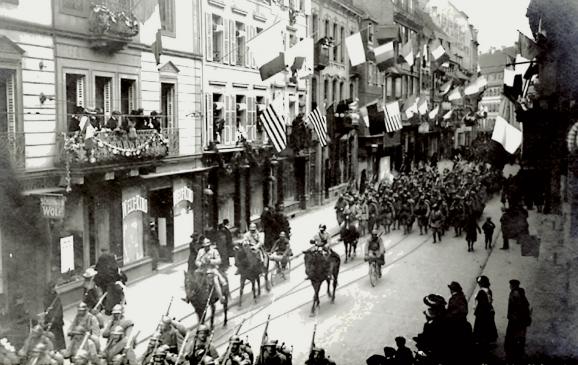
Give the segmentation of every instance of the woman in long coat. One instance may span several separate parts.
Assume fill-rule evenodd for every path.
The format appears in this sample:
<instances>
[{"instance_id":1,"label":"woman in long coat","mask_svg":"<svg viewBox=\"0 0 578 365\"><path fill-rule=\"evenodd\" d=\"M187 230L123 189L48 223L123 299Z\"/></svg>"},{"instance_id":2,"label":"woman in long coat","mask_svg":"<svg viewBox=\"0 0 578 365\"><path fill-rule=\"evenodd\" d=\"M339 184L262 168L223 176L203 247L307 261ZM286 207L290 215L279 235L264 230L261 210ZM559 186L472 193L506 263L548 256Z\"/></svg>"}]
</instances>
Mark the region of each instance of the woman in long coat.
<instances>
[{"instance_id":1,"label":"woman in long coat","mask_svg":"<svg viewBox=\"0 0 578 365\"><path fill-rule=\"evenodd\" d=\"M481 352L485 353L489 350L490 344L495 343L498 336L494 318L495 314L493 306L493 301L492 292L490 288L490 280L485 276L478 276L477 281L480 288L475 298L476 302L474 313L475 319L473 332L474 342L478 347Z\"/></svg>"},{"instance_id":2,"label":"woman in long coat","mask_svg":"<svg viewBox=\"0 0 578 365\"><path fill-rule=\"evenodd\" d=\"M468 252L474 251L473 246L477 239L477 233L481 233L481 230L477 223L475 215L472 212L468 217L464 228L466 235L466 239L468 247Z\"/></svg>"}]
</instances>

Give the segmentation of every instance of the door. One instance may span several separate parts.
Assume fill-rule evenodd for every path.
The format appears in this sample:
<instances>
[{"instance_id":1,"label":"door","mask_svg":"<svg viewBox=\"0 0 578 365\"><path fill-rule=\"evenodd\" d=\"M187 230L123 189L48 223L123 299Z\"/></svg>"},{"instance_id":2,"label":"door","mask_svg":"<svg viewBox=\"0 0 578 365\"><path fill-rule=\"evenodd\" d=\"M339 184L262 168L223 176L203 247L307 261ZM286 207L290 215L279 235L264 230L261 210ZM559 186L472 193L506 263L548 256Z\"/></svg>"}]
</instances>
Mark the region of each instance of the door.
<instances>
[{"instance_id":1,"label":"door","mask_svg":"<svg viewBox=\"0 0 578 365\"><path fill-rule=\"evenodd\" d=\"M163 262L171 262L172 260L174 245L174 223L172 207L173 203L171 188L162 188L164 189L154 190L149 192L150 214L151 221L155 223L155 230L153 232L158 240L159 246L159 260Z\"/></svg>"}]
</instances>

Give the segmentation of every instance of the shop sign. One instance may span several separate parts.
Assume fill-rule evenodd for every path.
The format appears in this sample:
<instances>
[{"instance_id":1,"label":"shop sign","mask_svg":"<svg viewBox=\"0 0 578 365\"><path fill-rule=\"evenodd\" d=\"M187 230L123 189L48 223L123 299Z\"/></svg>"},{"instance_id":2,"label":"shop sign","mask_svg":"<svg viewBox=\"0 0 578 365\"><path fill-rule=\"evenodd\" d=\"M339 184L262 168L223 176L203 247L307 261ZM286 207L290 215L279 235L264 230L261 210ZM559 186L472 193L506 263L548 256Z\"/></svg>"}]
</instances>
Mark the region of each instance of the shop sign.
<instances>
[{"instance_id":1,"label":"shop sign","mask_svg":"<svg viewBox=\"0 0 578 365\"><path fill-rule=\"evenodd\" d=\"M148 203L147 199L140 196L139 194L135 196L127 199L122 202L122 207L123 219L131 213L136 211L140 211L144 213L148 213Z\"/></svg>"},{"instance_id":2,"label":"shop sign","mask_svg":"<svg viewBox=\"0 0 578 365\"><path fill-rule=\"evenodd\" d=\"M60 219L64 218L65 214L65 197L62 195L55 194L51 195L44 195L40 196L40 202L43 215L47 218L55 218Z\"/></svg>"},{"instance_id":3,"label":"shop sign","mask_svg":"<svg viewBox=\"0 0 578 365\"><path fill-rule=\"evenodd\" d=\"M188 201L193 204L193 190L191 189L187 186L184 186L180 188L173 191L173 201L175 206L182 201Z\"/></svg>"}]
</instances>

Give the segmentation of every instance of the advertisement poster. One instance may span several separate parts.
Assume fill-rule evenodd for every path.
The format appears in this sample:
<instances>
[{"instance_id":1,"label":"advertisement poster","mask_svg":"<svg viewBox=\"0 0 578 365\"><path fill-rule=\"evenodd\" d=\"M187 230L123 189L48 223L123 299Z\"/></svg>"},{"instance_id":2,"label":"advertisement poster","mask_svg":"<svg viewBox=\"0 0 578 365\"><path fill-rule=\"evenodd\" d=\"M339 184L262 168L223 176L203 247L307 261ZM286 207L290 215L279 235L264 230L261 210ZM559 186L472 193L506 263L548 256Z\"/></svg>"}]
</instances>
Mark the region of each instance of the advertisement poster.
<instances>
[{"instance_id":1,"label":"advertisement poster","mask_svg":"<svg viewBox=\"0 0 578 365\"><path fill-rule=\"evenodd\" d=\"M61 237L60 241L61 273L66 273L74 270L74 239L72 235L71 236Z\"/></svg>"}]
</instances>

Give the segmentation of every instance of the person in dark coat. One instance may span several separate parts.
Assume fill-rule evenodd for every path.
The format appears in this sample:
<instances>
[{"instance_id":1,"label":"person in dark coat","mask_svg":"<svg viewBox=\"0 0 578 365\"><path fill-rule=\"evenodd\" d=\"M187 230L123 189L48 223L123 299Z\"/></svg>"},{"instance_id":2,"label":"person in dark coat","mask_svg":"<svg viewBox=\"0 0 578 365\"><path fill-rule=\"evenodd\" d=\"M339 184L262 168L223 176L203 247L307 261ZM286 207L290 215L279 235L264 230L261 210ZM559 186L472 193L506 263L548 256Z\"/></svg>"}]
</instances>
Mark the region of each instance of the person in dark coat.
<instances>
[{"instance_id":1,"label":"person in dark coat","mask_svg":"<svg viewBox=\"0 0 578 365\"><path fill-rule=\"evenodd\" d=\"M493 233L495 228L495 224L492 222L491 217L487 217L486 222L482 225L482 229L484 233L485 243L485 249L491 249L492 247L492 243Z\"/></svg>"},{"instance_id":2,"label":"person in dark coat","mask_svg":"<svg viewBox=\"0 0 578 365\"><path fill-rule=\"evenodd\" d=\"M523 360L525 353L526 332L527 328L531 323L531 313L530 306L525 294L525 290L521 288L518 280L513 279L509 281L511 291L509 296L508 307L508 315L507 313L508 322L504 344L504 348L506 353L506 360L512 364L521 364Z\"/></svg>"},{"instance_id":3,"label":"person in dark coat","mask_svg":"<svg viewBox=\"0 0 578 365\"><path fill-rule=\"evenodd\" d=\"M275 226L274 239L278 239L277 238L281 232L285 232L286 235L289 239L291 236L291 227L288 219L284 213L284 206L278 203L276 211L274 215L275 222Z\"/></svg>"},{"instance_id":4,"label":"person in dark coat","mask_svg":"<svg viewBox=\"0 0 578 365\"><path fill-rule=\"evenodd\" d=\"M158 132L160 133L161 129L161 121L159 116L158 118L158 113L155 111L151 111L148 121L148 125L147 125L149 129L154 129Z\"/></svg>"},{"instance_id":5,"label":"person in dark coat","mask_svg":"<svg viewBox=\"0 0 578 365\"><path fill-rule=\"evenodd\" d=\"M234 246L232 232L231 234L230 227L230 223L228 219L223 219L222 223L221 224L221 229L225 238L225 241L227 249L227 257L231 258L235 256Z\"/></svg>"},{"instance_id":6,"label":"person in dark coat","mask_svg":"<svg viewBox=\"0 0 578 365\"><path fill-rule=\"evenodd\" d=\"M414 360L412 351L406 347L406 339L400 336L395 338L397 349L395 352L395 360L397 365L412 365Z\"/></svg>"},{"instance_id":7,"label":"person in dark coat","mask_svg":"<svg viewBox=\"0 0 578 365\"><path fill-rule=\"evenodd\" d=\"M227 235L226 230L222 222L217 227L217 229L215 233L214 242L221 258L221 262L220 269L224 271L228 269L230 265L229 258L229 247L227 243Z\"/></svg>"},{"instance_id":8,"label":"person in dark coat","mask_svg":"<svg viewBox=\"0 0 578 365\"><path fill-rule=\"evenodd\" d=\"M461 364L468 363L468 358L471 354L472 336L472 328L470 324L467 320L468 308L468 303L460 284L454 281L447 285L451 293L448 303L446 315L448 335L448 341L452 346L453 351L448 351L447 358L449 364Z\"/></svg>"},{"instance_id":9,"label":"person in dark coat","mask_svg":"<svg viewBox=\"0 0 578 365\"><path fill-rule=\"evenodd\" d=\"M477 233L481 233L481 230L477 223L475 216L476 215L470 215L466 221L464 229L466 234L466 240L468 247L468 252L470 252L474 251L474 247L473 249L474 244L477 240Z\"/></svg>"},{"instance_id":10,"label":"person in dark coat","mask_svg":"<svg viewBox=\"0 0 578 365\"><path fill-rule=\"evenodd\" d=\"M52 281L49 285L45 294L44 301L45 311L44 322L45 330L52 333L54 337L53 340L54 350L61 350L66 348L65 338L63 328L64 323L63 316L63 308L61 300L56 290L56 285Z\"/></svg>"},{"instance_id":11,"label":"person in dark coat","mask_svg":"<svg viewBox=\"0 0 578 365\"><path fill-rule=\"evenodd\" d=\"M275 240L277 236L276 237L275 233L277 229L275 226L276 224L272 207L266 206L263 211L260 217L261 226L262 226L264 234L264 247L266 251L270 251Z\"/></svg>"},{"instance_id":12,"label":"person in dark coat","mask_svg":"<svg viewBox=\"0 0 578 365\"><path fill-rule=\"evenodd\" d=\"M500 219L502 233L503 243L501 250L505 250L509 249L509 239L513 238L512 215L510 211L506 208L502 208L502 215Z\"/></svg>"},{"instance_id":13,"label":"person in dark coat","mask_svg":"<svg viewBox=\"0 0 578 365\"><path fill-rule=\"evenodd\" d=\"M103 292L107 291L108 286L118 280L118 274L119 268L116 259L115 255L109 252L108 248L104 247L101 250L101 254L96 262L95 269L97 272L94 279L95 284L100 287Z\"/></svg>"},{"instance_id":14,"label":"person in dark coat","mask_svg":"<svg viewBox=\"0 0 578 365\"><path fill-rule=\"evenodd\" d=\"M190 236L191 240L189 243L189 253L187 270L189 273L193 273L196 269L196 258L201 245L200 241L202 236L198 233L194 233Z\"/></svg>"},{"instance_id":15,"label":"person in dark coat","mask_svg":"<svg viewBox=\"0 0 578 365\"><path fill-rule=\"evenodd\" d=\"M490 348L490 345L496 342L498 336L494 318L495 314L493 306L493 298L489 279L485 276L478 276L477 281L480 288L475 298L476 302L474 314L475 318L473 333L474 339L474 343L478 348L479 354L487 354Z\"/></svg>"},{"instance_id":16,"label":"person in dark coat","mask_svg":"<svg viewBox=\"0 0 578 365\"><path fill-rule=\"evenodd\" d=\"M160 257L160 244L156 227L156 223L154 219L151 219L149 223L149 228L148 237L149 241L150 255L152 260L151 264L153 272L157 270Z\"/></svg>"}]
</instances>

